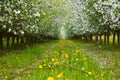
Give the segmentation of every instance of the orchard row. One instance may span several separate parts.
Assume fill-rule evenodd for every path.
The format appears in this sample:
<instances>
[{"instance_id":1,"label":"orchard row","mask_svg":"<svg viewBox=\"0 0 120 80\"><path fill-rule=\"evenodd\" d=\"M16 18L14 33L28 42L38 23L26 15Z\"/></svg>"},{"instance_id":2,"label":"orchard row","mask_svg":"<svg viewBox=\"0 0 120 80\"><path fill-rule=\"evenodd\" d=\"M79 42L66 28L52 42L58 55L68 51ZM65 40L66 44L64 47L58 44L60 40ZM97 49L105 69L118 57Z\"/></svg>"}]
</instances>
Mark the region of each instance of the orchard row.
<instances>
[{"instance_id":1,"label":"orchard row","mask_svg":"<svg viewBox=\"0 0 120 80\"><path fill-rule=\"evenodd\" d=\"M66 38L84 37L84 39L91 40L93 36L96 36L96 41L98 41L98 36L100 37L100 41L102 41L102 36L104 36L104 41L105 43L109 43L109 38L112 34L113 36L113 43L115 43L115 39L117 39L118 44L120 45L120 1L118 0L106 0L108 1L102 0L30 0L32 1L26 0L1 0L0 3L0 30L0 46L2 49L5 41L8 48L11 40L12 40L11 44L17 44L29 42L36 42L42 39L57 39L59 38L60 28L63 27L65 31ZM117 38L114 37L117 35Z\"/></svg>"}]
</instances>

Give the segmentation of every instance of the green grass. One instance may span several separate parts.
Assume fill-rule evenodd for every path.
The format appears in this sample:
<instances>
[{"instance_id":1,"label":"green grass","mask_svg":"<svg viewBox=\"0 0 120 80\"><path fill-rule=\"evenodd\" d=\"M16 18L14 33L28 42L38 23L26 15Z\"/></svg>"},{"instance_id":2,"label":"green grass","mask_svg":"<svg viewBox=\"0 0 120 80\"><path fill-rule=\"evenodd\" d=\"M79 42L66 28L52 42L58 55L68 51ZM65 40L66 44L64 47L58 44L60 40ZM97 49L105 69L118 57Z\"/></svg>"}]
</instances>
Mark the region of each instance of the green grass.
<instances>
[{"instance_id":1,"label":"green grass","mask_svg":"<svg viewBox=\"0 0 120 80\"><path fill-rule=\"evenodd\" d=\"M101 44L97 44L93 42L88 42L77 40L58 40L54 41L51 41L47 43L43 43L34 45L35 46L25 48L24 50L15 50L7 52L8 53L0 57L0 80L47 80L48 77L51 77L55 79L53 80L115 80L120 79L120 68L119 70L120 64L120 52L119 47L110 45L108 46Z\"/></svg>"}]
</instances>

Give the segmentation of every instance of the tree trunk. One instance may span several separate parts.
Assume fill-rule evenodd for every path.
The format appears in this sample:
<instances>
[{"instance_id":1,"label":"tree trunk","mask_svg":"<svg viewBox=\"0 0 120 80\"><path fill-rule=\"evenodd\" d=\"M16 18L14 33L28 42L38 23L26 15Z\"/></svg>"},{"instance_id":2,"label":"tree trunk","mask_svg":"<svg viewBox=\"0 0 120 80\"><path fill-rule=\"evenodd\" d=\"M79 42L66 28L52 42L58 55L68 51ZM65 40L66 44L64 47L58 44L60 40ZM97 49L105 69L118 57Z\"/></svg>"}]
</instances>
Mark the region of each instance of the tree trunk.
<instances>
[{"instance_id":1,"label":"tree trunk","mask_svg":"<svg viewBox=\"0 0 120 80\"><path fill-rule=\"evenodd\" d=\"M19 37L17 35L16 39L17 41L17 46L19 43Z\"/></svg>"},{"instance_id":2,"label":"tree trunk","mask_svg":"<svg viewBox=\"0 0 120 80\"><path fill-rule=\"evenodd\" d=\"M10 38L11 37L7 36L7 48L11 47L10 46Z\"/></svg>"},{"instance_id":3,"label":"tree trunk","mask_svg":"<svg viewBox=\"0 0 120 80\"><path fill-rule=\"evenodd\" d=\"M106 34L104 34L104 44L106 44Z\"/></svg>"},{"instance_id":4,"label":"tree trunk","mask_svg":"<svg viewBox=\"0 0 120 80\"><path fill-rule=\"evenodd\" d=\"M116 32L114 30L113 35L113 44L115 44L115 38Z\"/></svg>"},{"instance_id":5,"label":"tree trunk","mask_svg":"<svg viewBox=\"0 0 120 80\"><path fill-rule=\"evenodd\" d=\"M20 44L24 44L24 38L22 36L21 39Z\"/></svg>"},{"instance_id":6,"label":"tree trunk","mask_svg":"<svg viewBox=\"0 0 120 80\"><path fill-rule=\"evenodd\" d=\"M93 36L91 34L90 36L90 41L92 41L93 40Z\"/></svg>"},{"instance_id":7,"label":"tree trunk","mask_svg":"<svg viewBox=\"0 0 120 80\"><path fill-rule=\"evenodd\" d=\"M79 39L82 39L82 36L79 36Z\"/></svg>"},{"instance_id":8,"label":"tree trunk","mask_svg":"<svg viewBox=\"0 0 120 80\"><path fill-rule=\"evenodd\" d=\"M100 41L102 44L102 35L100 35Z\"/></svg>"},{"instance_id":9,"label":"tree trunk","mask_svg":"<svg viewBox=\"0 0 120 80\"><path fill-rule=\"evenodd\" d=\"M0 34L0 49L4 48L3 47L3 36L1 32Z\"/></svg>"},{"instance_id":10,"label":"tree trunk","mask_svg":"<svg viewBox=\"0 0 120 80\"><path fill-rule=\"evenodd\" d=\"M34 43L34 37L32 35L31 40L31 42Z\"/></svg>"},{"instance_id":11,"label":"tree trunk","mask_svg":"<svg viewBox=\"0 0 120 80\"><path fill-rule=\"evenodd\" d=\"M120 31L118 37L119 35L119 47L120 45Z\"/></svg>"},{"instance_id":12,"label":"tree trunk","mask_svg":"<svg viewBox=\"0 0 120 80\"><path fill-rule=\"evenodd\" d=\"M98 42L98 35L96 35L96 42Z\"/></svg>"},{"instance_id":13,"label":"tree trunk","mask_svg":"<svg viewBox=\"0 0 120 80\"><path fill-rule=\"evenodd\" d=\"M107 36L107 44L109 44L109 33Z\"/></svg>"},{"instance_id":14,"label":"tree trunk","mask_svg":"<svg viewBox=\"0 0 120 80\"><path fill-rule=\"evenodd\" d=\"M118 31L117 31L118 43L119 47L120 45L120 32Z\"/></svg>"},{"instance_id":15,"label":"tree trunk","mask_svg":"<svg viewBox=\"0 0 120 80\"><path fill-rule=\"evenodd\" d=\"M12 46L14 46L15 42L15 35L12 39Z\"/></svg>"}]
</instances>

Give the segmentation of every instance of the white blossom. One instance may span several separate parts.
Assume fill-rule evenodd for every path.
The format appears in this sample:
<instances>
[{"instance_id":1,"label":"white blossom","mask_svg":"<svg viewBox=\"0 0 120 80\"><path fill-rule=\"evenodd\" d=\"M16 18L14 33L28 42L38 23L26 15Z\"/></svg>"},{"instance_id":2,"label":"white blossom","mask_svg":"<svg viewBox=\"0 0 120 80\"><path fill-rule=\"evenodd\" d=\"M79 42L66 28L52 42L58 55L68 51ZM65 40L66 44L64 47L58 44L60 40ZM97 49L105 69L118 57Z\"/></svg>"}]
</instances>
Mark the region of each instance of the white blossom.
<instances>
[{"instance_id":1,"label":"white blossom","mask_svg":"<svg viewBox=\"0 0 120 80\"><path fill-rule=\"evenodd\" d=\"M19 10L14 10L15 14L20 14L22 12Z\"/></svg>"},{"instance_id":2,"label":"white blossom","mask_svg":"<svg viewBox=\"0 0 120 80\"><path fill-rule=\"evenodd\" d=\"M37 13L33 14L35 17L40 17L40 13L39 12L35 12Z\"/></svg>"},{"instance_id":3,"label":"white blossom","mask_svg":"<svg viewBox=\"0 0 120 80\"><path fill-rule=\"evenodd\" d=\"M20 32L23 36L24 32L24 31L20 31Z\"/></svg>"},{"instance_id":4,"label":"white blossom","mask_svg":"<svg viewBox=\"0 0 120 80\"><path fill-rule=\"evenodd\" d=\"M11 28L10 29L9 27L8 32L11 32Z\"/></svg>"}]
</instances>

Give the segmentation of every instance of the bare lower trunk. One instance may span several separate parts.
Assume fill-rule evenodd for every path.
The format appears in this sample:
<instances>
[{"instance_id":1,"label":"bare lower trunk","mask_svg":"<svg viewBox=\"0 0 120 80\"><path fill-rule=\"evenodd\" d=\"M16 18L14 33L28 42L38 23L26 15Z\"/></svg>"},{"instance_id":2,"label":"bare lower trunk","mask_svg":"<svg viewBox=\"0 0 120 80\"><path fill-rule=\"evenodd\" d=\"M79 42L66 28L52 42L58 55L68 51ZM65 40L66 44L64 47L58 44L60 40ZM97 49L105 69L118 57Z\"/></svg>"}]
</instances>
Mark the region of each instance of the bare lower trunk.
<instances>
[{"instance_id":1,"label":"bare lower trunk","mask_svg":"<svg viewBox=\"0 0 120 80\"><path fill-rule=\"evenodd\" d=\"M120 31L117 31L118 43L119 47L120 45Z\"/></svg>"},{"instance_id":2,"label":"bare lower trunk","mask_svg":"<svg viewBox=\"0 0 120 80\"><path fill-rule=\"evenodd\" d=\"M22 36L21 39L20 44L24 44L24 38Z\"/></svg>"},{"instance_id":3,"label":"bare lower trunk","mask_svg":"<svg viewBox=\"0 0 120 80\"><path fill-rule=\"evenodd\" d=\"M107 44L109 44L109 35L107 35Z\"/></svg>"},{"instance_id":4,"label":"bare lower trunk","mask_svg":"<svg viewBox=\"0 0 120 80\"><path fill-rule=\"evenodd\" d=\"M19 37L17 35L16 39L18 45L19 43Z\"/></svg>"},{"instance_id":5,"label":"bare lower trunk","mask_svg":"<svg viewBox=\"0 0 120 80\"><path fill-rule=\"evenodd\" d=\"M106 34L104 34L104 44L106 44Z\"/></svg>"},{"instance_id":6,"label":"bare lower trunk","mask_svg":"<svg viewBox=\"0 0 120 80\"><path fill-rule=\"evenodd\" d=\"M10 46L10 38L11 37L7 36L7 48L11 47Z\"/></svg>"},{"instance_id":7,"label":"bare lower trunk","mask_svg":"<svg viewBox=\"0 0 120 80\"><path fill-rule=\"evenodd\" d=\"M90 41L93 41L93 37L94 36L90 35Z\"/></svg>"},{"instance_id":8,"label":"bare lower trunk","mask_svg":"<svg viewBox=\"0 0 120 80\"><path fill-rule=\"evenodd\" d=\"M113 35L113 44L115 44L115 38L116 32L114 30Z\"/></svg>"},{"instance_id":9,"label":"bare lower trunk","mask_svg":"<svg viewBox=\"0 0 120 80\"><path fill-rule=\"evenodd\" d=\"M15 42L15 37L13 37L12 40L12 46L14 46Z\"/></svg>"},{"instance_id":10,"label":"bare lower trunk","mask_svg":"<svg viewBox=\"0 0 120 80\"><path fill-rule=\"evenodd\" d=\"M98 42L98 35L96 35L96 42Z\"/></svg>"},{"instance_id":11,"label":"bare lower trunk","mask_svg":"<svg viewBox=\"0 0 120 80\"><path fill-rule=\"evenodd\" d=\"M102 35L100 35L100 42L102 42Z\"/></svg>"},{"instance_id":12,"label":"bare lower trunk","mask_svg":"<svg viewBox=\"0 0 120 80\"><path fill-rule=\"evenodd\" d=\"M0 34L0 49L4 48L3 47L3 37L1 32Z\"/></svg>"}]
</instances>

